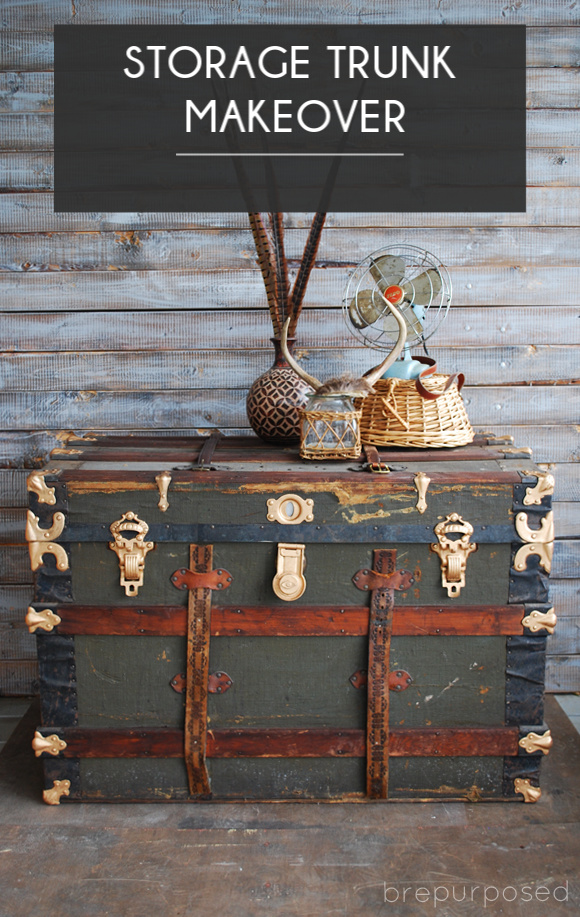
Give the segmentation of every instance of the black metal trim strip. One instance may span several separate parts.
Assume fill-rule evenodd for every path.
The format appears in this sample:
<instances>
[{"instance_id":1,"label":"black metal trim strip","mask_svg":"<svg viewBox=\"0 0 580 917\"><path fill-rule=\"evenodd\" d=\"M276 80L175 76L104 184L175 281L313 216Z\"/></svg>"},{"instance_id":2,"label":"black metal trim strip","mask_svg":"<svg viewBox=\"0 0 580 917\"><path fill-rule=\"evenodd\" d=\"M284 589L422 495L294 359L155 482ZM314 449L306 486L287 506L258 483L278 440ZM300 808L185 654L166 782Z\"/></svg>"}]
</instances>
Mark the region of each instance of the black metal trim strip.
<instances>
[{"instance_id":1,"label":"black metal trim strip","mask_svg":"<svg viewBox=\"0 0 580 917\"><path fill-rule=\"evenodd\" d=\"M516 553L521 546L523 542L512 543L509 580L508 603L548 603L548 575L540 565L540 558L536 555L530 555L527 559L526 569L520 572L514 569L513 564Z\"/></svg>"},{"instance_id":2,"label":"black metal trim strip","mask_svg":"<svg viewBox=\"0 0 580 917\"><path fill-rule=\"evenodd\" d=\"M543 636L525 635L506 637L506 708L505 719L506 725L535 725L539 726L543 725L544 709L545 659L547 638Z\"/></svg>"},{"instance_id":3,"label":"black metal trim strip","mask_svg":"<svg viewBox=\"0 0 580 917\"><path fill-rule=\"evenodd\" d=\"M73 601L72 586L72 576L70 566L70 548L68 544L58 541L57 543L64 549L69 559L69 569L65 571L59 571L56 566L56 559L53 554L44 553L42 566L34 574L34 599L35 603L61 604Z\"/></svg>"},{"instance_id":4,"label":"black metal trim strip","mask_svg":"<svg viewBox=\"0 0 580 917\"><path fill-rule=\"evenodd\" d=\"M37 645L41 707L41 718L43 726L63 727L76 725L78 721L77 689L75 655L75 636L67 636L53 633L45 634L37 632Z\"/></svg>"}]
</instances>

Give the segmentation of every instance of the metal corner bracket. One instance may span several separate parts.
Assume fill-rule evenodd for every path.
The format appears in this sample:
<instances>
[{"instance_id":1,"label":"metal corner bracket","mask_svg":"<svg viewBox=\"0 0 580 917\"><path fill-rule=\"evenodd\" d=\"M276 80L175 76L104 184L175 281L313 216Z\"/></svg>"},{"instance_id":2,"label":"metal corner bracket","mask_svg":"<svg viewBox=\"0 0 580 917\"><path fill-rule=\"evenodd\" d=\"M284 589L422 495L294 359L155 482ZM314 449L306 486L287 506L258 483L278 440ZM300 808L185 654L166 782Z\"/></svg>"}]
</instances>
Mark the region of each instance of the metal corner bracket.
<instances>
[{"instance_id":1,"label":"metal corner bracket","mask_svg":"<svg viewBox=\"0 0 580 917\"><path fill-rule=\"evenodd\" d=\"M24 619L30 633L35 633L39 628L45 631L50 632L61 623L61 618L49 608L38 611L30 606Z\"/></svg>"},{"instance_id":2,"label":"metal corner bracket","mask_svg":"<svg viewBox=\"0 0 580 917\"><path fill-rule=\"evenodd\" d=\"M538 610L534 610L523 618L521 622L522 626L528 628L532 633L536 633L540 630L545 629L550 635L554 632L557 622L557 618L553 607L544 613Z\"/></svg>"},{"instance_id":3,"label":"metal corner bracket","mask_svg":"<svg viewBox=\"0 0 580 917\"><path fill-rule=\"evenodd\" d=\"M28 543L31 568L35 572L43 563L43 555L47 553L55 555L58 571L66 571L69 567L68 557L63 547L54 543L54 540L61 536L65 526L65 515L61 512L54 513L51 527L47 529L40 528L39 519L32 511L28 509L25 537Z\"/></svg>"},{"instance_id":4,"label":"metal corner bracket","mask_svg":"<svg viewBox=\"0 0 580 917\"><path fill-rule=\"evenodd\" d=\"M62 751L66 749L67 745L65 741L55 734L49 736L45 736L37 730L31 743L36 757L39 757L41 754L46 753L56 757Z\"/></svg>"},{"instance_id":5,"label":"metal corner bracket","mask_svg":"<svg viewBox=\"0 0 580 917\"><path fill-rule=\"evenodd\" d=\"M525 803L535 803L541 798L541 789L532 785L529 779L525 778L516 778L514 781L514 787L515 793L523 795Z\"/></svg>"},{"instance_id":6,"label":"metal corner bracket","mask_svg":"<svg viewBox=\"0 0 580 917\"><path fill-rule=\"evenodd\" d=\"M56 505L56 495L54 487L49 487L45 481L45 474L41 472L33 472L27 476L27 488L28 492L37 494L38 502L45 504L52 505Z\"/></svg>"},{"instance_id":7,"label":"metal corner bracket","mask_svg":"<svg viewBox=\"0 0 580 917\"><path fill-rule=\"evenodd\" d=\"M46 804L51 805L59 805L61 797L70 795L70 780L54 780L52 788L43 790L43 799Z\"/></svg>"},{"instance_id":8,"label":"metal corner bracket","mask_svg":"<svg viewBox=\"0 0 580 917\"><path fill-rule=\"evenodd\" d=\"M534 732L530 732L519 740L519 746L524 749L529 754L533 754L541 751L544 755L548 755L553 744L553 740L549 729L541 735Z\"/></svg>"},{"instance_id":9,"label":"metal corner bracket","mask_svg":"<svg viewBox=\"0 0 580 917\"><path fill-rule=\"evenodd\" d=\"M516 531L521 540L525 542L518 550L515 556L513 567L520 572L526 569L528 557L533 554L538 555L540 564L546 572L550 573L551 569L554 545L554 532L553 511L549 511L541 520L539 529L530 529L528 522L528 514L524 512L518 513L515 518L515 525Z\"/></svg>"},{"instance_id":10,"label":"metal corner bracket","mask_svg":"<svg viewBox=\"0 0 580 917\"><path fill-rule=\"evenodd\" d=\"M555 486L555 478L550 472L541 472L534 470L529 472L537 477L537 481L536 485L526 487L526 493L523 499L524 506L541 505L543 497L553 495Z\"/></svg>"}]
</instances>

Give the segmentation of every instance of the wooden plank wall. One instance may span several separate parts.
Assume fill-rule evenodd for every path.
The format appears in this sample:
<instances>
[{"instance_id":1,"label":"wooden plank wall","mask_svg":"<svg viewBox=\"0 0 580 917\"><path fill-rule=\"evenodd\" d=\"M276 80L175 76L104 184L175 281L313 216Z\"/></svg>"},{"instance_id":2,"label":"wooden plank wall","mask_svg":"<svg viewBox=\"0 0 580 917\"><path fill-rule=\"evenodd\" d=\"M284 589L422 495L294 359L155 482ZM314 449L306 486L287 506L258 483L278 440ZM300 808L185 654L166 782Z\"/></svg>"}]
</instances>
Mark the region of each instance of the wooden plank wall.
<instances>
[{"instance_id":1,"label":"wooden plank wall","mask_svg":"<svg viewBox=\"0 0 580 917\"><path fill-rule=\"evenodd\" d=\"M579 98L580 94L579 6L566 0L539 0L531 4L476 0L365 0L355 5L335 0L204 0L188 4L165 0L4 0L1 13L0 158L0 289L4 344L0 360L0 487L3 553L0 583L0 694L31 692L34 678L34 642L22 626L32 581L22 536L26 468L41 465L50 447L91 431L195 431L216 426L231 430L245 427L244 401L248 385L271 363L270 332L262 285L245 214L156 214L52 213L52 29L54 24L298 22L527 24L528 190L527 214L331 214L299 328L299 344L306 367L322 377L349 367L368 368L373 355L353 347L338 310L348 267L382 244L407 241L436 252L451 270L455 291L453 311L433 350L446 370L462 369L467 373L466 401L475 428L514 434L517 445L532 445L536 461L553 464L557 476L556 513L557 536L552 592L560 622L550 646L549 689L580 690L580 631L577 606L580 593L578 522L580 440L578 219L580 212ZM286 214L288 254L297 258L304 243L308 214Z\"/></svg>"}]
</instances>

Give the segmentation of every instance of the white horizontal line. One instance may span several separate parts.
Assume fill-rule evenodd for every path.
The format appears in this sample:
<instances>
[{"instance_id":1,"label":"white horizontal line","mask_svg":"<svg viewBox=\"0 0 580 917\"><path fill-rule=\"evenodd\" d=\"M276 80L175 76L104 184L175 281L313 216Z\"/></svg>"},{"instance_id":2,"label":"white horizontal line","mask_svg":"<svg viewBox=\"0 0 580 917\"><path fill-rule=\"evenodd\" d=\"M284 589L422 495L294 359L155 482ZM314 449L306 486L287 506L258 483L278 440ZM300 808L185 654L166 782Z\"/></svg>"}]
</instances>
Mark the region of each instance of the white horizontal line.
<instances>
[{"instance_id":1,"label":"white horizontal line","mask_svg":"<svg viewBox=\"0 0 580 917\"><path fill-rule=\"evenodd\" d=\"M348 157L391 157L389 156L404 157L404 153L379 152L375 153L292 153L288 152L276 153L270 153L248 152L244 153L204 152L189 152L185 153L177 153L174 155L183 157L187 156L234 157L329 157L333 158Z\"/></svg>"}]
</instances>

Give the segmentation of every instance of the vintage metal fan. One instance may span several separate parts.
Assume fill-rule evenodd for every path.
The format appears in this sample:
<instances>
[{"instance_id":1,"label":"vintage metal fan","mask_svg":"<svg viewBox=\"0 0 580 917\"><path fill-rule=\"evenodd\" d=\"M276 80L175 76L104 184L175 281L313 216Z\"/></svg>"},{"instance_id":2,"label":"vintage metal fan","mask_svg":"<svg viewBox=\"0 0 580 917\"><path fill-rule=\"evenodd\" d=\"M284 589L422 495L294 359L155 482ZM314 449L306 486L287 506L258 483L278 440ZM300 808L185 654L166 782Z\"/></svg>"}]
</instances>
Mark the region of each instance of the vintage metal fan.
<instances>
[{"instance_id":1,"label":"vintage metal fan","mask_svg":"<svg viewBox=\"0 0 580 917\"><path fill-rule=\"evenodd\" d=\"M380 249L367 256L355 269L348 282L343 302L344 315L351 333L367 346L379 350L392 350L399 337L399 325L394 314L389 308L389 302L396 306L405 321L407 338L403 356L388 369L384 376L408 379L417 378L424 368L423 364L411 358L410 348L424 344L437 330L446 317L451 303L452 289L450 276L444 265L430 252L411 244L394 244Z\"/></svg>"}]
</instances>

